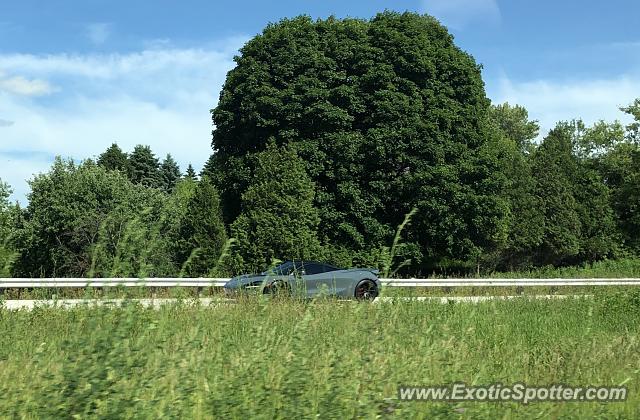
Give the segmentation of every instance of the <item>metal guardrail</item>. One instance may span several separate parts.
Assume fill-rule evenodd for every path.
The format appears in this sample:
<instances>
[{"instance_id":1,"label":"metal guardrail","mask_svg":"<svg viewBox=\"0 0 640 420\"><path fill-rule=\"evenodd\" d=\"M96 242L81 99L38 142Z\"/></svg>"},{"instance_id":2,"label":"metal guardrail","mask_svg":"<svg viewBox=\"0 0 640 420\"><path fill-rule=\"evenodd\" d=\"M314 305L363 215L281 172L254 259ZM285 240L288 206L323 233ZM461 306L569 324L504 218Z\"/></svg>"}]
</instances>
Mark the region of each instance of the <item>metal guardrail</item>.
<instances>
[{"instance_id":1,"label":"metal guardrail","mask_svg":"<svg viewBox=\"0 0 640 420\"><path fill-rule=\"evenodd\" d=\"M525 279L503 278L505 279L493 278L480 278L470 279L381 279L383 285L398 287L475 287L514 286L518 287L541 286L606 286L623 285L640 286L640 278L577 278L565 279L559 278L535 279L529 278Z\"/></svg>"},{"instance_id":2,"label":"metal guardrail","mask_svg":"<svg viewBox=\"0 0 640 420\"><path fill-rule=\"evenodd\" d=\"M54 288L115 287L119 286L126 287L222 287L230 279L226 278L149 278L145 279L131 278L38 278L0 278L0 289L7 288ZM379 279L384 286L395 287L451 287L514 286L518 287L539 286L617 286L621 285L640 286L640 278L617 278L535 279L506 279L484 278L448 279Z\"/></svg>"}]
</instances>

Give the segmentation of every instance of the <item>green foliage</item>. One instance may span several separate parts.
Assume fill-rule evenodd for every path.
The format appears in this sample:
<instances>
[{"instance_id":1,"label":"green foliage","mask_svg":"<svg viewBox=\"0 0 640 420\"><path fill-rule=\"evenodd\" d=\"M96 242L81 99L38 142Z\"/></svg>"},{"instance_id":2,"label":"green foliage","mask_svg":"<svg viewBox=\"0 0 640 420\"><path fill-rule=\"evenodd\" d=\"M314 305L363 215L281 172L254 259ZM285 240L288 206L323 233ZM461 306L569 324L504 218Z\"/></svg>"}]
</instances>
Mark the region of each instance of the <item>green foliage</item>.
<instances>
[{"instance_id":1,"label":"green foliage","mask_svg":"<svg viewBox=\"0 0 640 420\"><path fill-rule=\"evenodd\" d=\"M149 270L139 268L147 263L141 256L148 252L154 240L161 240L157 225L162 220L164 196L157 191L134 185L119 171L109 171L90 162L79 164L57 158L50 171L36 176L30 183L32 191L29 196L29 204L26 210L24 226L17 235L16 242L20 254L14 269L16 274L27 277L62 276L106 275L114 272L120 275L137 275ZM157 275L167 274L167 265L159 261L167 256L156 249L152 254ZM123 258L135 260L136 270L122 270L117 268ZM121 256L124 246L130 253L125 257Z\"/></svg>"},{"instance_id":2,"label":"green foliage","mask_svg":"<svg viewBox=\"0 0 640 420\"><path fill-rule=\"evenodd\" d=\"M15 209L9 202L9 198L12 192L10 187L0 179L0 277L9 277L12 264L16 258L16 254L11 243L14 232L14 224L15 212L20 210L16 207Z\"/></svg>"},{"instance_id":3,"label":"green foliage","mask_svg":"<svg viewBox=\"0 0 640 420\"><path fill-rule=\"evenodd\" d=\"M532 162L523 152L521 146L509 138L502 137L503 145L500 149L504 152L502 159L502 171L506 178L504 193L509 205L508 218L508 235L502 247L498 248L493 255L485 255L485 259L495 259L488 262L490 266L496 266L503 269L526 266L536 263L532 252L541 244L545 228L544 211L541 200L537 193L536 179L533 175Z\"/></svg>"},{"instance_id":4,"label":"green foliage","mask_svg":"<svg viewBox=\"0 0 640 420\"><path fill-rule=\"evenodd\" d=\"M98 165L103 167L108 170L119 170L125 174L129 174L129 163L127 154L123 152L117 144L113 143L105 152L100 155L97 161Z\"/></svg>"},{"instance_id":5,"label":"green foliage","mask_svg":"<svg viewBox=\"0 0 640 420\"><path fill-rule=\"evenodd\" d=\"M0 179L0 243L8 236L10 225L10 221L9 217L10 213L10 207L9 198L12 192L12 191L9 185L5 183Z\"/></svg>"},{"instance_id":6,"label":"green foliage","mask_svg":"<svg viewBox=\"0 0 640 420\"><path fill-rule=\"evenodd\" d=\"M160 166L160 173L162 180L162 188L166 191L164 192L170 193L175 187L178 181L181 177L180 169L177 163L169 153L163 161Z\"/></svg>"},{"instance_id":7,"label":"green foliage","mask_svg":"<svg viewBox=\"0 0 640 420\"><path fill-rule=\"evenodd\" d=\"M211 155L207 161L206 161L200 174L201 177L207 177L210 179L214 179L215 171L215 155Z\"/></svg>"},{"instance_id":8,"label":"green foliage","mask_svg":"<svg viewBox=\"0 0 640 420\"><path fill-rule=\"evenodd\" d=\"M191 163L190 163L187 168L186 172L184 176L185 179L188 179L192 181L196 181L197 179L197 175Z\"/></svg>"},{"instance_id":9,"label":"green foliage","mask_svg":"<svg viewBox=\"0 0 640 420\"><path fill-rule=\"evenodd\" d=\"M640 146L632 143L620 143L598 160L598 168L611 192L611 205L615 213L616 222L626 248L640 254Z\"/></svg>"},{"instance_id":10,"label":"green foliage","mask_svg":"<svg viewBox=\"0 0 640 420\"><path fill-rule=\"evenodd\" d=\"M149 146L137 145L129 157L130 173L130 179L135 184L140 184L147 187L156 188L160 188L162 185L162 179L158 159L157 159Z\"/></svg>"},{"instance_id":11,"label":"green foliage","mask_svg":"<svg viewBox=\"0 0 640 420\"><path fill-rule=\"evenodd\" d=\"M598 121L592 127L587 127L582 120L574 120L569 123L563 123L566 129L571 132L574 151L575 155L581 159L585 159L597 157L610 150L617 145L625 141L625 133L624 128L619 121L608 123L602 120Z\"/></svg>"},{"instance_id":12,"label":"green foliage","mask_svg":"<svg viewBox=\"0 0 640 420\"><path fill-rule=\"evenodd\" d=\"M580 221L580 252L578 261L594 261L609 257L615 257L619 250L621 241L617 230L614 213L612 208L609 188L603 181L597 170L587 163L582 163L576 178L573 179L574 185L574 198L576 199L578 216Z\"/></svg>"},{"instance_id":13,"label":"green foliage","mask_svg":"<svg viewBox=\"0 0 640 420\"><path fill-rule=\"evenodd\" d=\"M636 145L640 147L640 98L637 98L633 103L626 107L621 107L620 110L633 117L634 121L626 126L626 135L625 137L627 141Z\"/></svg>"},{"instance_id":14,"label":"green foliage","mask_svg":"<svg viewBox=\"0 0 640 420\"><path fill-rule=\"evenodd\" d=\"M302 259L314 259L320 254L320 245L316 235L319 221L317 210L313 207L314 186L306 172L304 163L291 148L279 148L271 143L264 152L258 153L256 170L251 184L242 197L242 213L231 226L232 236L238 240L236 248L245 269L254 270L263 269L275 258L283 260Z\"/></svg>"},{"instance_id":15,"label":"green foliage","mask_svg":"<svg viewBox=\"0 0 640 420\"><path fill-rule=\"evenodd\" d=\"M519 150L525 153L531 153L534 149L533 141L537 137L540 129L537 120L528 120L528 111L523 107L519 105L511 106L507 101L503 104L493 105L490 108L489 117L506 138L510 139L515 142Z\"/></svg>"},{"instance_id":16,"label":"green foliage","mask_svg":"<svg viewBox=\"0 0 640 420\"><path fill-rule=\"evenodd\" d=\"M358 253L372 251L390 242L404 215L416 206L420 210L406 233L407 243L415 244L420 256L414 260L433 265L447 257L475 260L484 249L494 248L504 239L507 211L504 199L499 196L505 178L498 174L499 162L491 151L481 152L489 138L487 118L489 103L485 94L479 67L470 56L454 45L452 36L432 17L409 13L384 12L369 20L331 18L315 21L303 16L272 24L245 45L236 59L237 65L228 75L217 106L212 112L215 129L213 136L214 156L207 170L221 192L225 222L232 223L243 210L238 204L252 183L257 153L263 151L272 139L278 146L294 144L309 176L316 185L315 205L320 217L319 235L323 241Z\"/></svg>"},{"instance_id":17,"label":"green foliage","mask_svg":"<svg viewBox=\"0 0 640 420\"><path fill-rule=\"evenodd\" d=\"M227 239L224 225L222 221L219 196L216 189L206 176L197 185L188 203L186 211L181 221L180 230L180 238L178 243L179 253L179 262L183 268L181 272L192 277L206 276L210 274L218 267L218 263Z\"/></svg>"},{"instance_id":18,"label":"green foliage","mask_svg":"<svg viewBox=\"0 0 640 420\"><path fill-rule=\"evenodd\" d=\"M544 210L544 232L541 244L538 250L537 257L542 264L558 264L570 258L577 256L580 251L580 243L581 227L578 211L578 205L574 197L574 181L578 166L578 162L572 153L571 133L565 126L559 125L550 132L536 151L533 157L533 172L536 176L536 193Z\"/></svg>"}]
</instances>

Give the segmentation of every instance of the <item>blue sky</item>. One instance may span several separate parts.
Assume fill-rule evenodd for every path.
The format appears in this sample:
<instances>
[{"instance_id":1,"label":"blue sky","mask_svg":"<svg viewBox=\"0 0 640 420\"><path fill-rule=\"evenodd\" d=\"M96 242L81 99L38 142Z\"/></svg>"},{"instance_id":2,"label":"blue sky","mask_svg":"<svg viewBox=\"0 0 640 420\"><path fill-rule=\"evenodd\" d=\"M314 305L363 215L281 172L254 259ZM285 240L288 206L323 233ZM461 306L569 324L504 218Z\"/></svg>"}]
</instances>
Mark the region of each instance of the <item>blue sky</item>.
<instances>
[{"instance_id":1,"label":"blue sky","mask_svg":"<svg viewBox=\"0 0 640 420\"><path fill-rule=\"evenodd\" d=\"M56 154L79 159L97 155L115 141L128 151L137 143L150 144L159 156L172 152L183 168L191 161L198 169L210 155L210 108L214 107L227 71L233 66L232 57L243 43L270 22L304 13L316 17L338 16L369 17L385 9L433 14L450 28L458 44L484 66L483 75L489 97L495 102L522 103L546 131L559 120L581 117L587 122L624 118L617 108L640 96L640 2L631 0L587 1L462 0L362 1L305 0L272 2L258 1L219 2L194 0L173 1L105 0L64 1L6 0L0 4L0 178L14 187L14 198L24 203L28 187L26 181L35 173L45 171Z\"/></svg>"}]
</instances>

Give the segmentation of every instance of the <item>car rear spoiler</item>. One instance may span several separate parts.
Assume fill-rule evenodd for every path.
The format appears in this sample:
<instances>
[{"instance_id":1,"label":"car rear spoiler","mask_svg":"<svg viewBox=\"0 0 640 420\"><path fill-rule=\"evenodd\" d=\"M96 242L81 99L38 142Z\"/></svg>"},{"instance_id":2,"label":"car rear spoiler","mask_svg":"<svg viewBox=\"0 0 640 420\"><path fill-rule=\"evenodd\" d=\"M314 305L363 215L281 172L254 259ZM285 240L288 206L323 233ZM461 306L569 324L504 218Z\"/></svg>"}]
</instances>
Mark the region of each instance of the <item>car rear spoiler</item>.
<instances>
[{"instance_id":1,"label":"car rear spoiler","mask_svg":"<svg viewBox=\"0 0 640 420\"><path fill-rule=\"evenodd\" d=\"M375 275L378 276L380 274L380 270L378 269L374 269L368 268L367 271L369 271Z\"/></svg>"}]
</instances>

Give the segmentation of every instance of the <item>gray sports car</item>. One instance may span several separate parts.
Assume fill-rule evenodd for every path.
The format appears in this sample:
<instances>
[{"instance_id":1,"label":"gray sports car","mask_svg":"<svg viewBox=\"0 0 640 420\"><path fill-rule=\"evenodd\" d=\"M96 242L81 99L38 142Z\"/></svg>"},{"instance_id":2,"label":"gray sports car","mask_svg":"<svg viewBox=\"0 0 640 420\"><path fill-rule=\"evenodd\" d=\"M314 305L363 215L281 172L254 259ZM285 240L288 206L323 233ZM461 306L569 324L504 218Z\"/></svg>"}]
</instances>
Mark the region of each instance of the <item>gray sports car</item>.
<instances>
[{"instance_id":1,"label":"gray sports car","mask_svg":"<svg viewBox=\"0 0 640 420\"><path fill-rule=\"evenodd\" d=\"M380 271L373 269L358 268L350 269L341 269L328 264L312 261L287 261L267 271L257 274L250 274L238 276L233 278L225 284L224 289L227 294L233 294L243 290L255 290L267 294L283 294L295 296L310 297L321 295L371 300L378 296L380 288L380 282L377 275Z\"/></svg>"}]
</instances>

